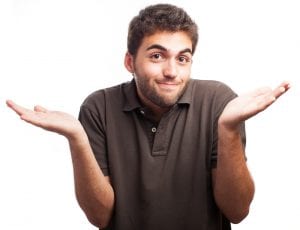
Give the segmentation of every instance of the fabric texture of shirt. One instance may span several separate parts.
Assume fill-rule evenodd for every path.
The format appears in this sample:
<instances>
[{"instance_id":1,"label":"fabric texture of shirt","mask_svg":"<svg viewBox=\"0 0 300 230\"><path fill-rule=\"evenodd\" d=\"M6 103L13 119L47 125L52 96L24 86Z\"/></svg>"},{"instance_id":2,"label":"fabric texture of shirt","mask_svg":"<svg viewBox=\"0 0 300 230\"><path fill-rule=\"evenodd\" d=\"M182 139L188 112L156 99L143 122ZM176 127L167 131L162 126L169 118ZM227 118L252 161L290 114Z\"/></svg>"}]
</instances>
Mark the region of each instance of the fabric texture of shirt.
<instances>
[{"instance_id":1,"label":"fabric texture of shirt","mask_svg":"<svg viewBox=\"0 0 300 230\"><path fill-rule=\"evenodd\" d=\"M179 230L226 230L231 229L229 221L223 216L214 201L212 186L212 168L216 166L217 160L217 121L227 103L237 95L227 86L221 82L204 80L195 80L191 79L184 93L178 101L161 119L159 123L152 122L151 112L142 106L137 95L135 81L128 82L117 86L97 91L88 96L81 106L79 119L87 133L93 152L100 167L104 174L110 177L115 196L115 204L113 216L109 226L105 229L122 230L161 230L166 229ZM245 143L244 128L241 132Z\"/></svg>"}]
</instances>

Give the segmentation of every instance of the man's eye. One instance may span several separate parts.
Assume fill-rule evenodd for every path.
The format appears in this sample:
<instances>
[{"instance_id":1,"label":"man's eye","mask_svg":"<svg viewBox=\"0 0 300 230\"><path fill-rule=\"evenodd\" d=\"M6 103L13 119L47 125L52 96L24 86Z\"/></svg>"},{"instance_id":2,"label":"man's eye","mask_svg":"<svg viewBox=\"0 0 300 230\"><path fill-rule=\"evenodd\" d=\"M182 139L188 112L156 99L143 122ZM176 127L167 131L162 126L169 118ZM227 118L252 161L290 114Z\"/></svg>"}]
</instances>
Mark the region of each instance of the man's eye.
<instances>
[{"instance_id":1,"label":"man's eye","mask_svg":"<svg viewBox=\"0 0 300 230\"><path fill-rule=\"evenodd\" d=\"M157 60L162 58L161 54L157 53L153 54L151 57L152 59L156 59Z\"/></svg>"},{"instance_id":2,"label":"man's eye","mask_svg":"<svg viewBox=\"0 0 300 230\"><path fill-rule=\"evenodd\" d=\"M185 56L180 56L179 58L178 56L178 61L181 63L185 63L190 62L190 58L189 58Z\"/></svg>"}]
</instances>

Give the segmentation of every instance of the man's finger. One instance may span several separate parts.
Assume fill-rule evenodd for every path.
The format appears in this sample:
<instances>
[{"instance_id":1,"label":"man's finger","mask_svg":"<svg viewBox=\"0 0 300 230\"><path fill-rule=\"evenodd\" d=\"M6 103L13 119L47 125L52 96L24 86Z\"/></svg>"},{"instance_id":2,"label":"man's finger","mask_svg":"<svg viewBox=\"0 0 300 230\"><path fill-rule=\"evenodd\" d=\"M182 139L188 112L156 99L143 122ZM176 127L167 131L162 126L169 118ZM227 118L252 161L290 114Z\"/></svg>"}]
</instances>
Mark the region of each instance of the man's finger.
<instances>
[{"instance_id":1,"label":"man's finger","mask_svg":"<svg viewBox=\"0 0 300 230\"><path fill-rule=\"evenodd\" d=\"M47 109L41 106L37 105L34 107L34 111L39 112L44 112L44 113L48 111Z\"/></svg>"},{"instance_id":2,"label":"man's finger","mask_svg":"<svg viewBox=\"0 0 300 230\"><path fill-rule=\"evenodd\" d=\"M23 114L30 112L32 112L32 111L21 106L15 103L11 100L7 100L6 102L7 106L13 110L20 116Z\"/></svg>"},{"instance_id":3,"label":"man's finger","mask_svg":"<svg viewBox=\"0 0 300 230\"><path fill-rule=\"evenodd\" d=\"M289 82L282 82L278 87L273 90L273 94L276 99L282 95L287 91L289 90L291 86Z\"/></svg>"}]
</instances>

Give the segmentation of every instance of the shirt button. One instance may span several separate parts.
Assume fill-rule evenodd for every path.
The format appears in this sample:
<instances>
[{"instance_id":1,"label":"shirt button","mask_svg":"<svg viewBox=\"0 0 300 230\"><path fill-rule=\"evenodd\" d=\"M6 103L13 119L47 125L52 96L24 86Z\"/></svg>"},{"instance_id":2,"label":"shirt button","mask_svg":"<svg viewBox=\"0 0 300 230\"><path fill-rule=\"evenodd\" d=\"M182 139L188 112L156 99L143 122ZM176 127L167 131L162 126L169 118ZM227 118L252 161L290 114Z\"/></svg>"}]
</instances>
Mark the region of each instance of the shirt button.
<instances>
[{"instance_id":1,"label":"shirt button","mask_svg":"<svg viewBox=\"0 0 300 230\"><path fill-rule=\"evenodd\" d=\"M140 110L140 113L143 115L145 115L145 112L142 110Z\"/></svg>"},{"instance_id":2,"label":"shirt button","mask_svg":"<svg viewBox=\"0 0 300 230\"><path fill-rule=\"evenodd\" d=\"M154 126L151 130L154 134L157 130Z\"/></svg>"}]
</instances>

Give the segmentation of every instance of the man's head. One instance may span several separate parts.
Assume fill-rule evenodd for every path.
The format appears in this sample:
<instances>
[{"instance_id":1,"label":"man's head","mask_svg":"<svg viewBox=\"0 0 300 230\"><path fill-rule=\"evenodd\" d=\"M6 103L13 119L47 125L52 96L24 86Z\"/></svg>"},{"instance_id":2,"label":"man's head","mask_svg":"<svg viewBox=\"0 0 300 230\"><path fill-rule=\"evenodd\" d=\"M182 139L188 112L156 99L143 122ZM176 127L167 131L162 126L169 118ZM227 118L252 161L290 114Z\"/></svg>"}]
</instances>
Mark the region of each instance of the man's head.
<instances>
[{"instance_id":1,"label":"man's head","mask_svg":"<svg viewBox=\"0 0 300 230\"><path fill-rule=\"evenodd\" d=\"M190 77L192 60L192 56L195 50L198 38L197 27L195 24L183 9L167 4L157 4L159 5L150 6L140 11L139 15L133 18L129 26L128 41L128 50L125 57L125 66L128 71L132 73L135 79L139 97L145 106L149 107L155 113L160 113L167 110L177 102L184 92Z\"/></svg>"},{"instance_id":2,"label":"man's head","mask_svg":"<svg viewBox=\"0 0 300 230\"><path fill-rule=\"evenodd\" d=\"M138 15L133 18L129 25L127 43L127 47L128 51L131 55L135 56L138 49L141 44L144 37L152 35L158 31L163 31L172 32L185 31L190 38L192 42L192 52L193 54L197 46L198 38L198 29L196 24L190 17L183 9L173 5L167 4L158 4L156 5L151 5L140 11Z\"/></svg>"}]
</instances>

